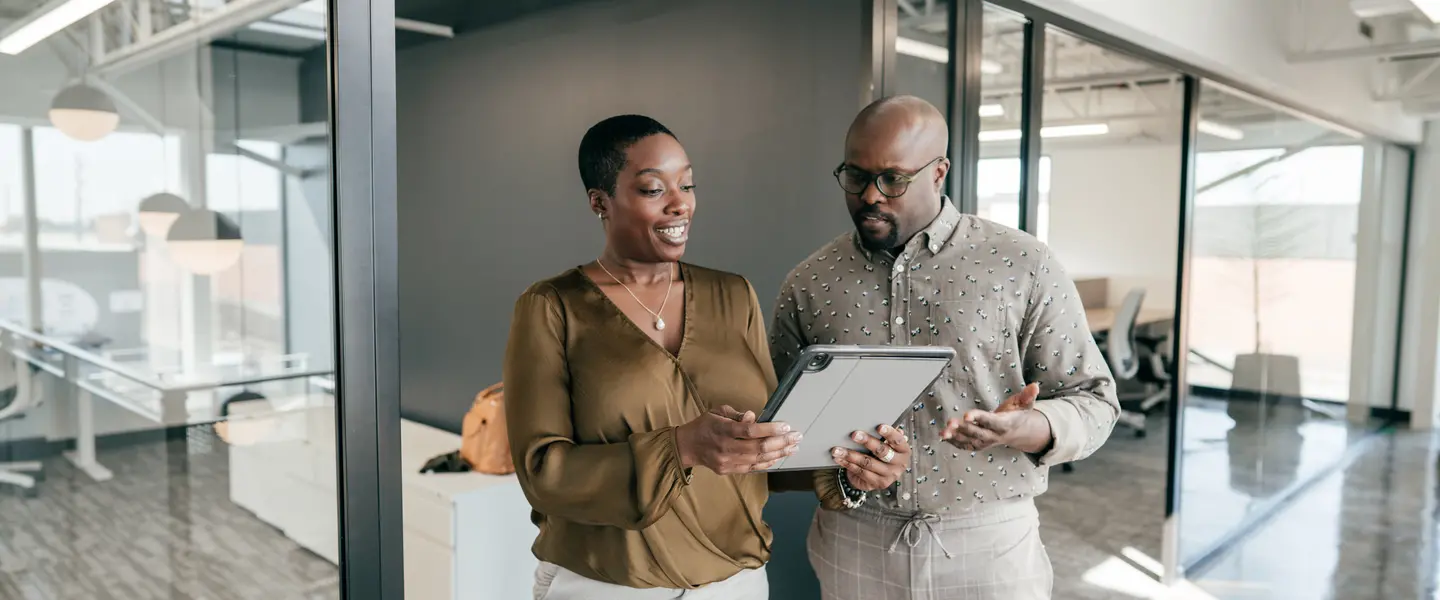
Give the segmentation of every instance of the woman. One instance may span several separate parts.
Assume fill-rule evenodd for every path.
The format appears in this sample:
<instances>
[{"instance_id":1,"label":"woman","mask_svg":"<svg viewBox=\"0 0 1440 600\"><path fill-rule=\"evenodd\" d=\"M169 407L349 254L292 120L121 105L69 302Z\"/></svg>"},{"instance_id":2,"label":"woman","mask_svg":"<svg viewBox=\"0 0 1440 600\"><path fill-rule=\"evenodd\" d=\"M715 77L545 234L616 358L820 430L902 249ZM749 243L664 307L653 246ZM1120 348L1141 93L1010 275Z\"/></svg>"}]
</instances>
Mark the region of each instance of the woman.
<instances>
[{"instance_id":1,"label":"woman","mask_svg":"<svg viewBox=\"0 0 1440 600\"><path fill-rule=\"evenodd\" d=\"M579 146L579 167L592 209L606 231L605 247L597 260L531 286L517 302L504 366L509 435L519 480L541 531L532 549L541 562L534 589L537 600L664 598L757 600L769 597L765 569L772 535L761 514L770 486L761 471L794 452L801 437L784 424L753 422L777 383L769 358L762 314L752 288L743 277L681 263L696 206L691 162L672 132L648 117L629 115L608 119L590 128ZM789 487L818 490L829 502L843 502L838 485L814 486L825 478L802 473Z\"/></svg>"}]
</instances>

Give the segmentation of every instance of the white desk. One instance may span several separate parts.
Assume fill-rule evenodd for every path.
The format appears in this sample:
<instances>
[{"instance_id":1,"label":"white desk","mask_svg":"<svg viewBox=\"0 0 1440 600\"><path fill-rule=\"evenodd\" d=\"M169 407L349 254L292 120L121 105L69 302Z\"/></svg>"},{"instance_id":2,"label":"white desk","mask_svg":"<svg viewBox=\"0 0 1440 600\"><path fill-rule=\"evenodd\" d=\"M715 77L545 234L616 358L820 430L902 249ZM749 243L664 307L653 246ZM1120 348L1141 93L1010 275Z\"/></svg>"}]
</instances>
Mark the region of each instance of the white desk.
<instances>
[{"instance_id":1,"label":"white desk","mask_svg":"<svg viewBox=\"0 0 1440 600\"><path fill-rule=\"evenodd\" d=\"M529 550L538 531L529 519L530 510L514 476L492 476L470 473L420 475L419 469L429 458L459 449L460 436L410 421L401 421L402 453L403 536L406 598L413 600L524 600L531 597L534 571L538 563ZM307 405L303 400L275 400L234 405L226 436L235 442L230 446L231 499L315 554L338 564L339 544L335 476L336 471L335 418L333 405Z\"/></svg>"}]
</instances>

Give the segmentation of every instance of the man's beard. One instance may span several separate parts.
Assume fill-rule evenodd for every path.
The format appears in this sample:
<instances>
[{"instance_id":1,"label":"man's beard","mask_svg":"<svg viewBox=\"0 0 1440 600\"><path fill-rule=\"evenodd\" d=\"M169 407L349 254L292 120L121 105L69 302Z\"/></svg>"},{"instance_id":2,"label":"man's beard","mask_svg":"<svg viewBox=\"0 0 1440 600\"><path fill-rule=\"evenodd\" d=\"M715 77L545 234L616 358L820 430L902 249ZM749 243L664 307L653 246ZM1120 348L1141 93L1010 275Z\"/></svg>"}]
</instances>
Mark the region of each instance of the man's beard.
<instances>
[{"instance_id":1,"label":"man's beard","mask_svg":"<svg viewBox=\"0 0 1440 600\"><path fill-rule=\"evenodd\" d=\"M899 229L898 224L894 216L883 212L871 205L863 208L852 214L852 218L857 228L857 232L863 247L872 251L888 251L899 245ZM889 225L889 232L881 237L872 236L863 225L866 219L872 216L881 220Z\"/></svg>"}]
</instances>

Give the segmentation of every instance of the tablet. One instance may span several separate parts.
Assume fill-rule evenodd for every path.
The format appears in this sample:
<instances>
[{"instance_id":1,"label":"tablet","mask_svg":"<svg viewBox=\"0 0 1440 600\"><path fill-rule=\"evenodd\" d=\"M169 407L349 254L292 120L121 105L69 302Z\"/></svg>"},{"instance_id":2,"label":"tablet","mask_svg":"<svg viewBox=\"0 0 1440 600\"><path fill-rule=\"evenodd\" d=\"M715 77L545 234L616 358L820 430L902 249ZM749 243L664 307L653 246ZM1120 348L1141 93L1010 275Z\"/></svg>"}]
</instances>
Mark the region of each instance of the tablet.
<instances>
[{"instance_id":1,"label":"tablet","mask_svg":"<svg viewBox=\"0 0 1440 600\"><path fill-rule=\"evenodd\" d=\"M952 347L911 347L818 345L806 348L779 385L757 421L783 421L804 436L797 453L781 460L770 471L806 470L837 467L829 451L837 446L864 451L863 445L852 442L850 435L857 429L878 436L874 429L882 423L893 424L901 419L939 376L956 354Z\"/></svg>"}]
</instances>

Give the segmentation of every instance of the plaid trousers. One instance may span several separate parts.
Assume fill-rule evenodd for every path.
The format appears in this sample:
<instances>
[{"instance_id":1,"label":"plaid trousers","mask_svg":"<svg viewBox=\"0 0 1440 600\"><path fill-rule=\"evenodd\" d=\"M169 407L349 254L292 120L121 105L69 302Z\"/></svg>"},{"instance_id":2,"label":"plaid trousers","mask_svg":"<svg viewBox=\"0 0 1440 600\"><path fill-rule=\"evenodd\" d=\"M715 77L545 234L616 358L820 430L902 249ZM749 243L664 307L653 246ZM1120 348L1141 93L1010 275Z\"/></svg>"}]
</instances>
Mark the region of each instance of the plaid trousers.
<instances>
[{"instance_id":1,"label":"plaid trousers","mask_svg":"<svg viewBox=\"0 0 1440 600\"><path fill-rule=\"evenodd\" d=\"M818 510L808 537L809 558L820 582L823 600L1050 600L1054 574L1039 535L1038 513L1031 498L986 503L964 514L940 518L933 515L908 515L884 512L870 505L848 511Z\"/></svg>"}]
</instances>

